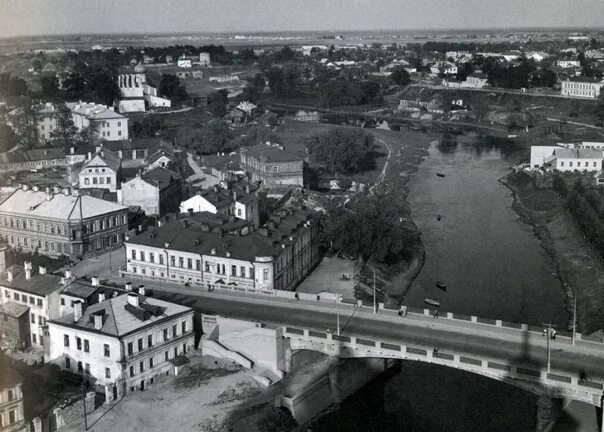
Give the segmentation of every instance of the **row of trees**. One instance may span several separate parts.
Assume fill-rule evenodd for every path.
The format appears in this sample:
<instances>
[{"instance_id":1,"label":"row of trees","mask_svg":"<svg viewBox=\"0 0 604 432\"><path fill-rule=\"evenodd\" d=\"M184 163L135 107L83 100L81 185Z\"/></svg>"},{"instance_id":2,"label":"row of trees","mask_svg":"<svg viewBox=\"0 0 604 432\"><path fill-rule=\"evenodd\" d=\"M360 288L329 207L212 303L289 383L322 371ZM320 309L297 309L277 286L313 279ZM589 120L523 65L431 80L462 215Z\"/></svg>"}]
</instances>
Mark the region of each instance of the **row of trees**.
<instances>
[{"instance_id":1,"label":"row of trees","mask_svg":"<svg viewBox=\"0 0 604 432\"><path fill-rule=\"evenodd\" d=\"M378 81L372 80L365 80L361 81L353 80L348 80L344 78L340 78L326 82L320 86L320 101L321 105L329 107L351 105L377 104L383 102L383 96L381 90L381 85Z\"/></svg>"},{"instance_id":2,"label":"row of trees","mask_svg":"<svg viewBox=\"0 0 604 432\"><path fill-rule=\"evenodd\" d=\"M0 75L0 95L9 96L22 96L28 94L28 88L26 83L22 78L13 77L10 73L6 72L2 72Z\"/></svg>"},{"instance_id":3,"label":"row of trees","mask_svg":"<svg viewBox=\"0 0 604 432\"><path fill-rule=\"evenodd\" d=\"M569 190L563 178L558 174L553 180L553 188L562 196L566 198L565 205L566 209L570 212L587 241L591 243L601 257L604 258L604 197L601 192L591 188L587 188L582 184L579 178Z\"/></svg>"}]
</instances>

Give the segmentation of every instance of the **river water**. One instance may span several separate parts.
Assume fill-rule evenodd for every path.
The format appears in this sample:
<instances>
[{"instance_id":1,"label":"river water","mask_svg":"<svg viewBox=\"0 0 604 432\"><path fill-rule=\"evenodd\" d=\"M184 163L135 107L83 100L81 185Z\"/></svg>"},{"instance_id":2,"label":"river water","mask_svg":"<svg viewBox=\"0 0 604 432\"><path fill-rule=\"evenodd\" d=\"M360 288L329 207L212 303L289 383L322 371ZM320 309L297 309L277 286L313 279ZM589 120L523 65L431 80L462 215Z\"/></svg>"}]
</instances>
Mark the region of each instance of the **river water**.
<instances>
[{"instance_id":1,"label":"river water","mask_svg":"<svg viewBox=\"0 0 604 432\"><path fill-rule=\"evenodd\" d=\"M403 303L422 308L426 297L441 302L441 310L538 325L550 321L563 327L568 323L564 293L554 273L554 263L544 252L529 226L521 222L512 208L513 198L511 192L499 181L518 160L507 156L498 148L459 144L454 147L445 148L433 143L428 155L409 183L409 200L414 220L420 229L427 253L425 265L407 294ZM370 384L332 411L310 425L312 431L366 431L395 432L470 431L534 431L536 396L513 387L487 378L452 369L413 362L403 362L400 370L392 372ZM436 280L447 284L446 293L436 288Z\"/></svg>"}]
</instances>

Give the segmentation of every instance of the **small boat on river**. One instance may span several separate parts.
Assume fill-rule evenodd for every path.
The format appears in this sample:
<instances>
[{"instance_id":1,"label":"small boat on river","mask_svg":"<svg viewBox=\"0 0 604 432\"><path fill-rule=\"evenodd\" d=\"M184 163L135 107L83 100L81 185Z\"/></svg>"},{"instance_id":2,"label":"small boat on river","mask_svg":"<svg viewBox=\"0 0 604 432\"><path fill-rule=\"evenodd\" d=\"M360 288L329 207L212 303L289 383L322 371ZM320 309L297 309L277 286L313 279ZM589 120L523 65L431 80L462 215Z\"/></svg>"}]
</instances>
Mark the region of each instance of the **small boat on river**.
<instances>
[{"instance_id":1,"label":"small boat on river","mask_svg":"<svg viewBox=\"0 0 604 432\"><path fill-rule=\"evenodd\" d=\"M444 283L440 281L437 281L436 283L436 287L444 291L448 290L447 289L447 285Z\"/></svg>"},{"instance_id":2,"label":"small boat on river","mask_svg":"<svg viewBox=\"0 0 604 432\"><path fill-rule=\"evenodd\" d=\"M440 307L440 303L438 301L427 298L425 300L426 305L427 304L436 307Z\"/></svg>"},{"instance_id":3,"label":"small boat on river","mask_svg":"<svg viewBox=\"0 0 604 432\"><path fill-rule=\"evenodd\" d=\"M437 215L437 221L441 221L442 218L441 215Z\"/></svg>"},{"instance_id":4,"label":"small boat on river","mask_svg":"<svg viewBox=\"0 0 604 432\"><path fill-rule=\"evenodd\" d=\"M445 174L441 173L440 173L435 174L439 177L445 177Z\"/></svg>"}]
</instances>

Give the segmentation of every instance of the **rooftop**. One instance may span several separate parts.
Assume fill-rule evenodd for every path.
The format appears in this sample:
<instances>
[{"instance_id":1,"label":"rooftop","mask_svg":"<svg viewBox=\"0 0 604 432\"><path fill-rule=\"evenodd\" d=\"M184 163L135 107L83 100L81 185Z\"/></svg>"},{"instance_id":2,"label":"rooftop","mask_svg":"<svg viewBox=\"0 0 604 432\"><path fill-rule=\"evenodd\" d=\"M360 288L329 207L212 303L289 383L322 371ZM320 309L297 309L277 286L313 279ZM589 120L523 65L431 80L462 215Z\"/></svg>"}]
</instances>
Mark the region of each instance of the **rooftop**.
<instances>
[{"instance_id":1,"label":"rooftop","mask_svg":"<svg viewBox=\"0 0 604 432\"><path fill-rule=\"evenodd\" d=\"M84 310L82 316L77 322L73 322L73 315L66 315L52 322L60 324L68 324L84 330L95 330L94 316L102 315L102 326L99 331L108 335L121 337L155 323L159 323L171 318L193 311L191 308L168 302L143 296L135 293L130 293L114 297L90 306ZM131 303L134 297L138 303L138 308Z\"/></svg>"},{"instance_id":2,"label":"rooftop","mask_svg":"<svg viewBox=\"0 0 604 432\"><path fill-rule=\"evenodd\" d=\"M554 149L554 154L557 158L572 159L604 159L604 154L602 150L587 148L570 149L566 148Z\"/></svg>"},{"instance_id":3,"label":"rooftop","mask_svg":"<svg viewBox=\"0 0 604 432\"><path fill-rule=\"evenodd\" d=\"M13 151L2 153L0 153L0 163L13 163L44 160L61 159L65 157L65 152L60 148L54 148L36 149L26 150L19 148Z\"/></svg>"},{"instance_id":4,"label":"rooftop","mask_svg":"<svg viewBox=\"0 0 604 432\"><path fill-rule=\"evenodd\" d=\"M83 195L67 195L63 193L49 193L39 190L19 188L8 197L0 204L0 213L19 215L41 218L47 218L63 220L78 220L91 218L113 212L127 210L127 207L89 196Z\"/></svg>"},{"instance_id":5,"label":"rooftop","mask_svg":"<svg viewBox=\"0 0 604 432\"><path fill-rule=\"evenodd\" d=\"M29 311L29 307L23 304L11 302L10 301L1 305L0 306L0 313L13 317L18 318Z\"/></svg>"},{"instance_id":6,"label":"rooftop","mask_svg":"<svg viewBox=\"0 0 604 432\"><path fill-rule=\"evenodd\" d=\"M263 143L258 145L246 148L242 148L242 154L244 153L259 160L267 162L279 162L302 161L300 157L284 150L280 147L276 145L268 143Z\"/></svg>"},{"instance_id":7,"label":"rooftop","mask_svg":"<svg viewBox=\"0 0 604 432\"><path fill-rule=\"evenodd\" d=\"M32 271L29 279L26 278L26 274L24 268L16 266L12 266L8 271L0 276L0 284L1 286L14 289L43 297L63 288L61 284L62 277L50 274L42 274ZM11 271L13 275L13 279L9 282L9 274Z\"/></svg>"}]
</instances>

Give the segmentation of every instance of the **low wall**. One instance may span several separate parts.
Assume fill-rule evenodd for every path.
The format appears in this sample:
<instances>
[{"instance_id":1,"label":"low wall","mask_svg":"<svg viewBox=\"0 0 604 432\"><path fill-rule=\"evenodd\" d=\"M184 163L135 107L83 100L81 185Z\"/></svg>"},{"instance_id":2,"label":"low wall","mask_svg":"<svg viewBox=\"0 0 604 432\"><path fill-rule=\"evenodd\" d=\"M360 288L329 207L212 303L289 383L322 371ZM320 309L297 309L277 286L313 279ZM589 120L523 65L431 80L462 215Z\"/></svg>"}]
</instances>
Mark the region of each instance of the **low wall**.
<instances>
[{"instance_id":1,"label":"low wall","mask_svg":"<svg viewBox=\"0 0 604 432\"><path fill-rule=\"evenodd\" d=\"M47 418L42 419L38 417L34 418L32 422L32 432L44 432L50 429L55 430L64 426L72 424L77 422L82 421L84 413L84 402L86 407L86 413L90 414L95 411L95 392L87 392L85 398L74 401L65 401L54 408Z\"/></svg>"}]
</instances>

